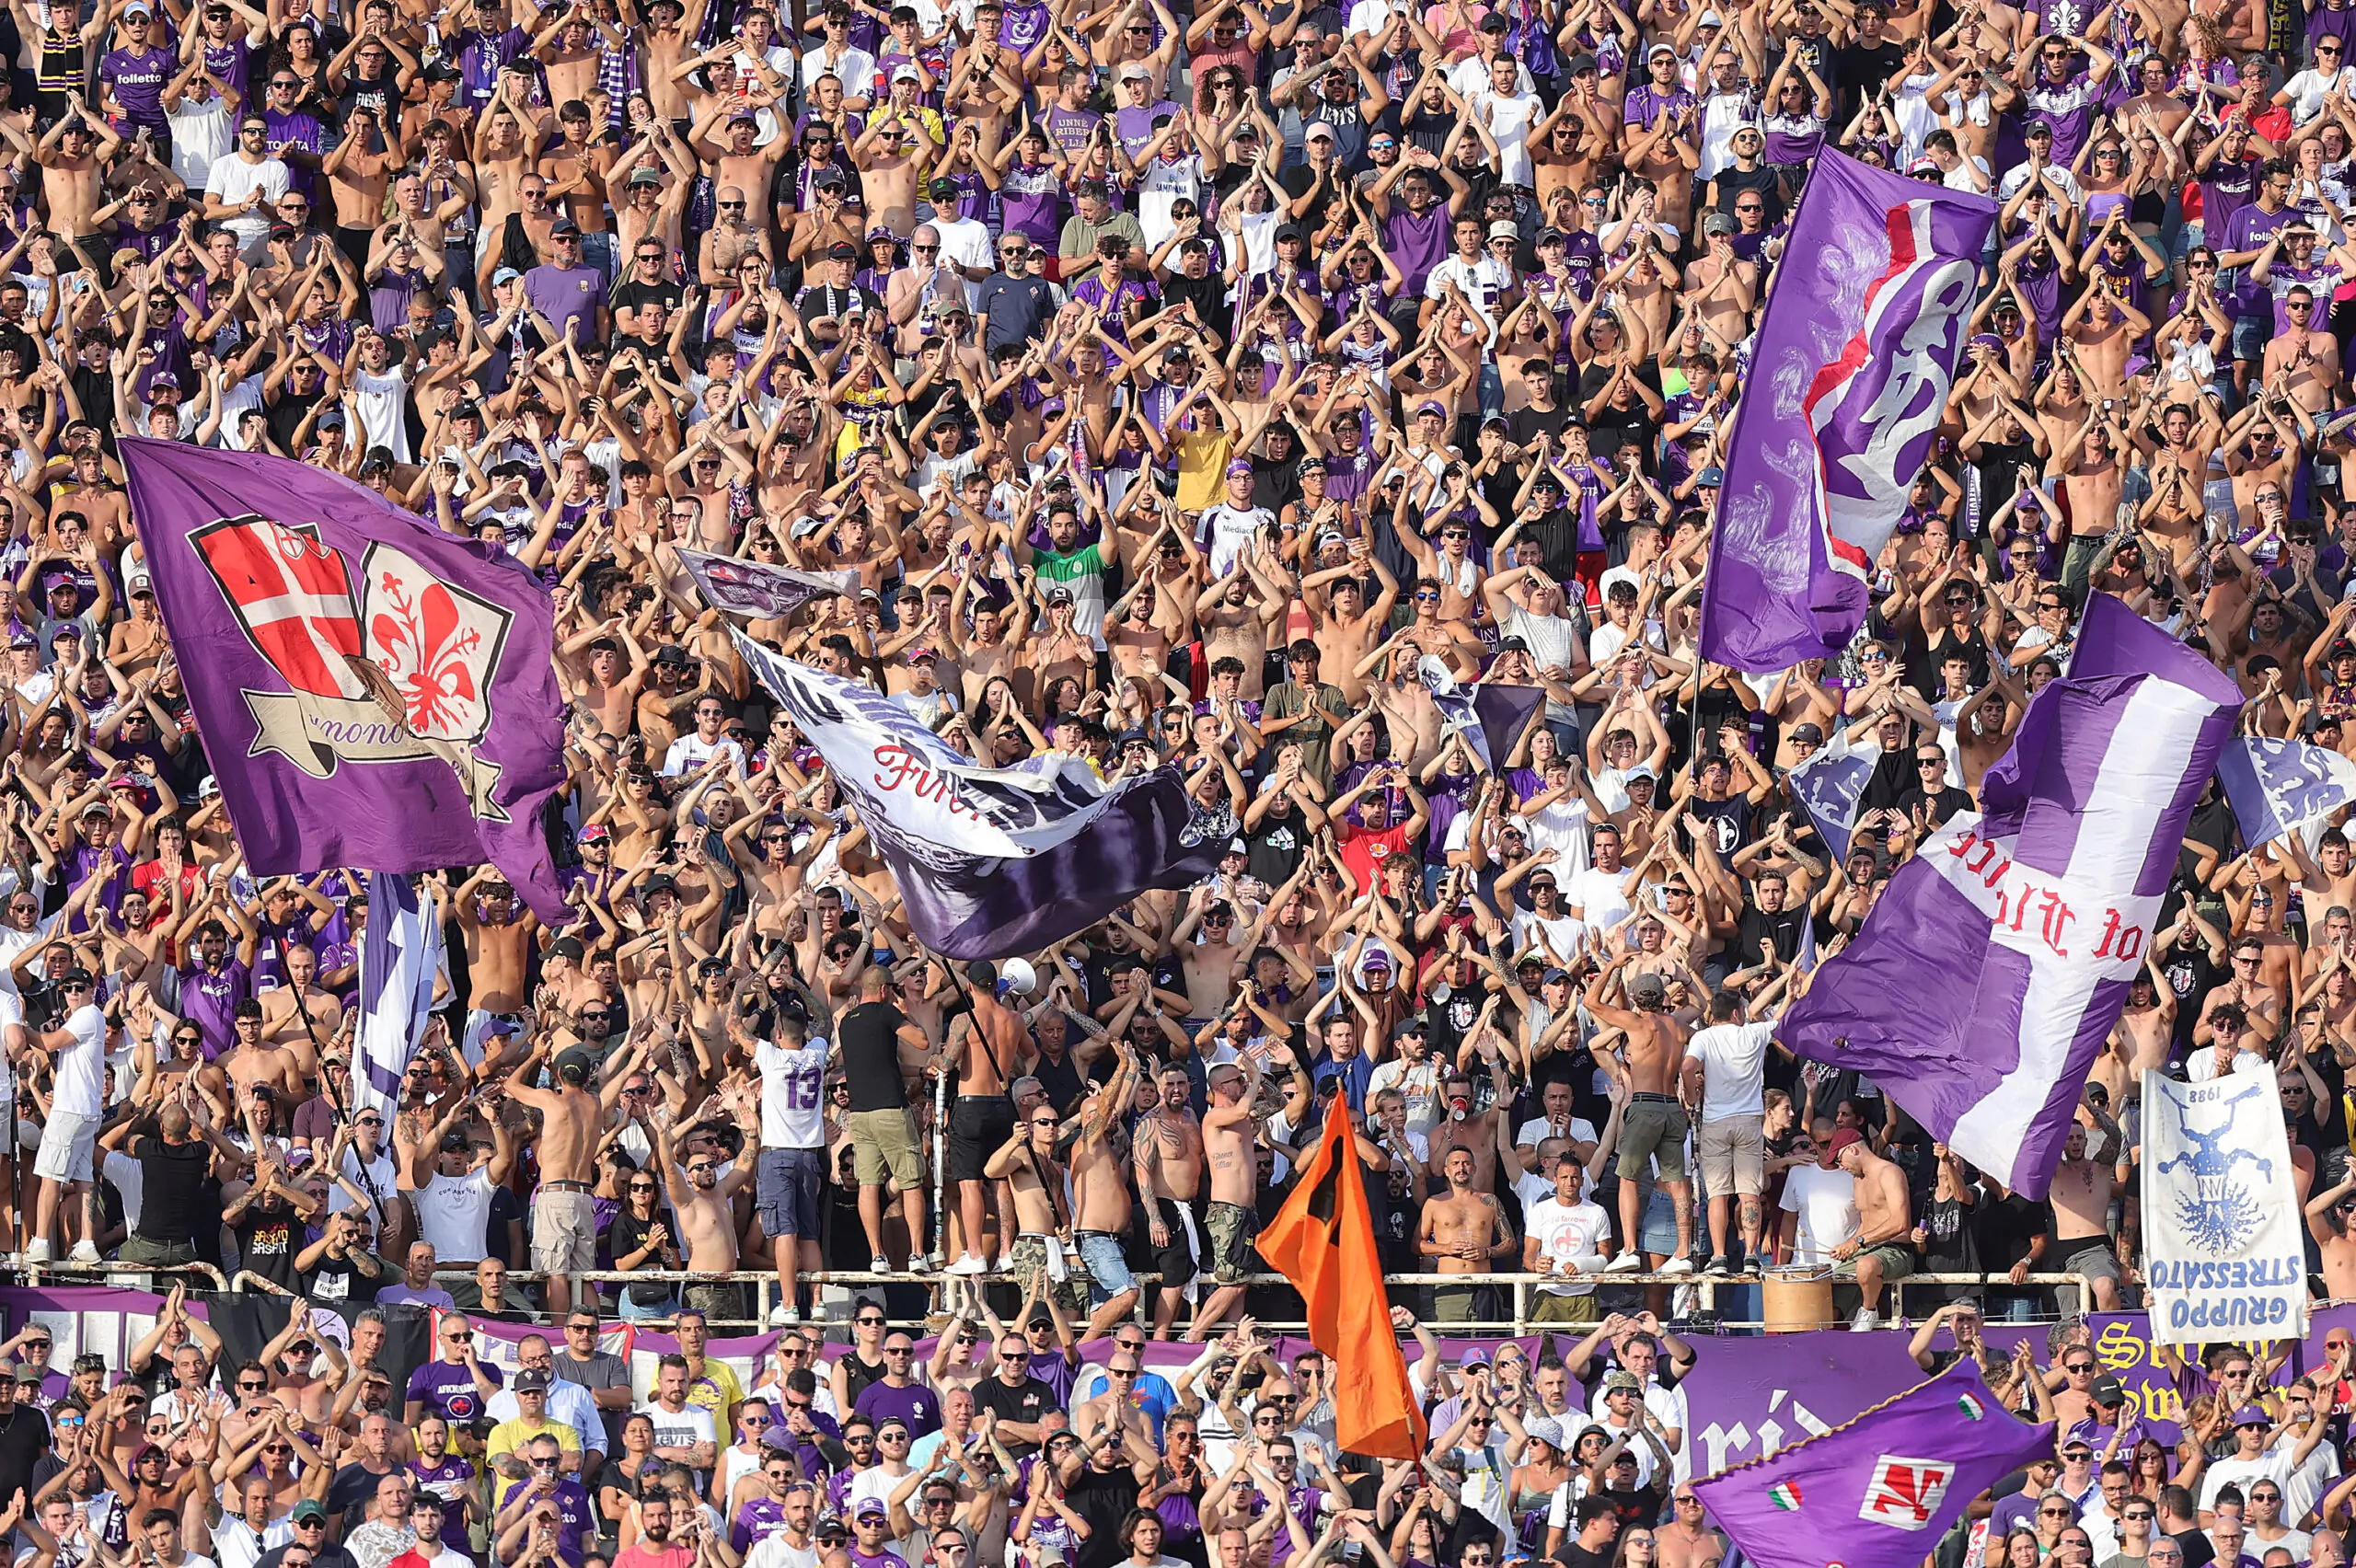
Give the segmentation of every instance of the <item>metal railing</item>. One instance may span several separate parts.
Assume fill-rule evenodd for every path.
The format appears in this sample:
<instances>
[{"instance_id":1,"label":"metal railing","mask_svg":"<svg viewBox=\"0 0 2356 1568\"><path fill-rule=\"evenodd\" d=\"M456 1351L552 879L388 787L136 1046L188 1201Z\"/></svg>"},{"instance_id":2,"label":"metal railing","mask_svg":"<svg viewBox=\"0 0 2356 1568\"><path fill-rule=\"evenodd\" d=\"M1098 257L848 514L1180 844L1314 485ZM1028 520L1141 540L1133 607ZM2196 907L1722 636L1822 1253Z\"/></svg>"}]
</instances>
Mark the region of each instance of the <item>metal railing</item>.
<instances>
[{"instance_id":1,"label":"metal railing","mask_svg":"<svg viewBox=\"0 0 2356 1568\"><path fill-rule=\"evenodd\" d=\"M1511 1311L1505 1317L1443 1321L1421 1320L1438 1332L1521 1336L1538 1329L1579 1329L1577 1323L1542 1321L1535 1315L1544 1286L1582 1283L1608 1291L1620 1287L1666 1287L1686 1309L1672 1315L1715 1331L1774 1332L1845 1326L1845 1320L1825 1316L1766 1313L1763 1286L1801 1286L1854 1284L1822 1275L1599 1273L1549 1276L1516 1272L1456 1274L1412 1274L1381 1276L1399 1306L1401 1293L1418 1289L1483 1287L1505 1293ZM1889 1282L1881 1318L1894 1327L1911 1321L1904 1301L1910 1290L1960 1288L2015 1293L2015 1300L2036 1290L2062 1291L2062 1311L2085 1311L2087 1288L2080 1275L2034 1273L2016 1283L2006 1274L1937 1273ZM710 1316L714 1326L764 1328L776 1301L777 1274L766 1271L721 1275L686 1271L597 1270L564 1276L588 1283L688 1286L732 1286L750 1295L751 1311L744 1317ZM892 1287L939 1287L949 1281L941 1274L853 1270L802 1274L800 1283L816 1289L839 1288L853 1295ZM275 1283L240 1270L227 1288L294 1295ZM470 1269L438 1270L433 1277L443 1287L472 1286ZM984 1286L1014 1286L1012 1275L1002 1272L955 1278ZM508 1285L544 1284L551 1275L536 1271L509 1270ZM1283 1275L1267 1273L1241 1276L1246 1286L1284 1286ZM1261 1326L1296 1334L1306 1328L1300 1321L1258 1318ZM1141 1288L1137 1320L1150 1320L1150 1293ZM936 1300L923 1315L897 1320L912 1324L947 1309ZM1139 1272L1132 1276L1144 1288L1160 1284L1156 1274ZM1754 1317L1728 1310L1750 1307L1753 1296L1756 1292L1761 1311ZM667 1320L659 1313L634 1320L655 1325ZM810 1326L844 1326L814 1317Z\"/></svg>"}]
</instances>

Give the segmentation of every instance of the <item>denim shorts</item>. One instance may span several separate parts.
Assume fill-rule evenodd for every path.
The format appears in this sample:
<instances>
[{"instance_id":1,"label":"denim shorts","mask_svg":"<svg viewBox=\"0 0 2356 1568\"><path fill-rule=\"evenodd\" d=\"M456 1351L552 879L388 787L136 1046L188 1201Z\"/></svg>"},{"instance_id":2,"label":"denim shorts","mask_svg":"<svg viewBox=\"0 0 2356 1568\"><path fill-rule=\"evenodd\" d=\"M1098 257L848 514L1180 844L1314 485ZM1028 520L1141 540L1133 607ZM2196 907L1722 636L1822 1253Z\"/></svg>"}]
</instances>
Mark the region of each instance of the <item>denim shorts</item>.
<instances>
[{"instance_id":1,"label":"denim shorts","mask_svg":"<svg viewBox=\"0 0 2356 1568\"><path fill-rule=\"evenodd\" d=\"M1135 1288L1120 1237L1099 1231L1077 1231L1074 1238L1078 1251L1090 1277L1090 1306L1100 1307L1117 1297Z\"/></svg>"}]
</instances>

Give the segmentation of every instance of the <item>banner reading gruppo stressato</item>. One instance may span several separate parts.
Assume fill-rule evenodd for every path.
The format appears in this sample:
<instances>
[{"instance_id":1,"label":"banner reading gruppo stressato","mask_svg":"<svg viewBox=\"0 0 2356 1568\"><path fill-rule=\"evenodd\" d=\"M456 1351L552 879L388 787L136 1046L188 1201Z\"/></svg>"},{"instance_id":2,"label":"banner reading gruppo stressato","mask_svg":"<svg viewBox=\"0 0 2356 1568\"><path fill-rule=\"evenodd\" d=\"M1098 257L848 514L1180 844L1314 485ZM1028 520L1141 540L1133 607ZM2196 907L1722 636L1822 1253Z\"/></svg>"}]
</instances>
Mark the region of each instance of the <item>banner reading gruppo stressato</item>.
<instances>
[{"instance_id":1,"label":"banner reading gruppo stressato","mask_svg":"<svg viewBox=\"0 0 2356 1568\"><path fill-rule=\"evenodd\" d=\"M1166 767L1108 787L1082 759L1065 756L1014 769L982 768L957 753L889 697L783 658L737 631L734 644L755 674L826 759L830 774L854 801L895 877L916 940L950 958L995 958L1034 951L1088 928L1148 889L1185 887L1211 874L1235 827L1231 813L1197 807L1177 768Z\"/></svg>"},{"instance_id":2,"label":"banner reading gruppo stressato","mask_svg":"<svg viewBox=\"0 0 2356 1568\"><path fill-rule=\"evenodd\" d=\"M1979 259L1997 213L1996 202L1882 171L1828 149L1817 156L1774 278L1727 441L1703 594L1699 642L1703 657L1752 674L1781 670L1802 659L1837 657L1865 619L1876 560L1902 513L1942 415L1975 298Z\"/></svg>"},{"instance_id":3,"label":"banner reading gruppo stressato","mask_svg":"<svg viewBox=\"0 0 2356 1568\"><path fill-rule=\"evenodd\" d=\"M129 501L194 716L250 870L262 878L350 865L400 874L491 860L546 921L569 919L540 824L541 806L563 781L563 698L550 664L554 614L546 587L506 552L446 534L343 477L285 459L123 436Z\"/></svg>"},{"instance_id":4,"label":"banner reading gruppo stressato","mask_svg":"<svg viewBox=\"0 0 2356 1568\"><path fill-rule=\"evenodd\" d=\"M2240 1332L2287 1339L2304 1337L2307 1303L2304 1230L2277 1081L2270 1070L2192 1084L2174 1082L2157 1071L2145 1072L2142 1091L2142 1215L2148 1309L2154 1341L2195 1344Z\"/></svg>"},{"instance_id":5,"label":"banner reading gruppo stressato","mask_svg":"<svg viewBox=\"0 0 2356 1568\"><path fill-rule=\"evenodd\" d=\"M676 553L709 604L724 612L759 618L780 618L791 615L804 604L822 595L853 594L859 583L858 572L847 569L813 572L676 546Z\"/></svg>"}]
</instances>

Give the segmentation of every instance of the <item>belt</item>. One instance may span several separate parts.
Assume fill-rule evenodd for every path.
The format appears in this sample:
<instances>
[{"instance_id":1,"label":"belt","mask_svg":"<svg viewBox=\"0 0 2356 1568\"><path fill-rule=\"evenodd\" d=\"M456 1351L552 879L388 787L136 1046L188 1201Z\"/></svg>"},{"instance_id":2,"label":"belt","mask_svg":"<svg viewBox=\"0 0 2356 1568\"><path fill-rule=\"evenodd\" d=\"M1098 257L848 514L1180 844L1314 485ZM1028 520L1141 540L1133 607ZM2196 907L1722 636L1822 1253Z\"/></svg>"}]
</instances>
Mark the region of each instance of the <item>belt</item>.
<instances>
[{"instance_id":1,"label":"belt","mask_svg":"<svg viewBox=\"0 0 2356 1568\"><path fill-rule=\"evenodd\" d=\"M1677 1103L1676 1097L1669 1094L1646 1092L1634 1092L1631 1097L1634 1102L1643 1102Z\"/></svg>"},{"instance_id":2,"label":"belt","mask_svg":"<svg viewBox=\"0 0 2356 1568\"><path fill-rule=\"evenodd\" d=\"M539 1183L539 1190L544 1191L587 1193L595 1191L590 1183L565 1180L545 1180Z\"/></svg>"}]
</instances>

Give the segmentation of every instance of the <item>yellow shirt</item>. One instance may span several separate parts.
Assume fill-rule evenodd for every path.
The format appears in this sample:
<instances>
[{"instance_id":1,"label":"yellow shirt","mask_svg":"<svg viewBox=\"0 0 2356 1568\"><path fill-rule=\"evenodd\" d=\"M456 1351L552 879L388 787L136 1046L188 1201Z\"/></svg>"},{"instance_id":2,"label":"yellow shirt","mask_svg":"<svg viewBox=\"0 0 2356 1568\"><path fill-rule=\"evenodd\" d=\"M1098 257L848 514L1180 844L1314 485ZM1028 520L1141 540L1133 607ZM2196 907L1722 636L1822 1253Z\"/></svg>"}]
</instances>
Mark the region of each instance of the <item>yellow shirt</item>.
<instances>
[{"instance_id":1,"label":"yellow shirt","mask_svg":"<svg viewBox=\"0 0 2356 1568\"><path fill-rule=\"evenodd\" d=\"M1224 429L1185 431L1178 432L1175 439L1178 473L1176 505L1181 512L1194 513L1217 503L1222 499L1225 472L1233 436Z\"/></svg>"},{"instance_id":2,"label":"yellow shirt","mask_svg":"<svg viewBox=\"0 0 2356 1568\"><path fill-rule=\"evenodd\" d=\"M701 1376L691 1379L687 1395L688 1403L712 1412L715 1435L723 1446L733 1440L733 1418L734 1411L745 1397L736 1375L723 1362L706 1356Z\"/></svg>"},{"instance_id":3,"label":"yellow shirt","mask_svg":"<svg viewBox=\"0 0 2356 1568\"><path fill-rule=\"evenodd\" d=\"M540 1435L557 1437L563 1451L579 1453L583 1447L582 1437L571 1424L551 1420L535 1423L519 1416L496 1424L490 1435L487 1448L488 1457L493 1460L515 1451Z\"/></svg>"}]
</instances>

